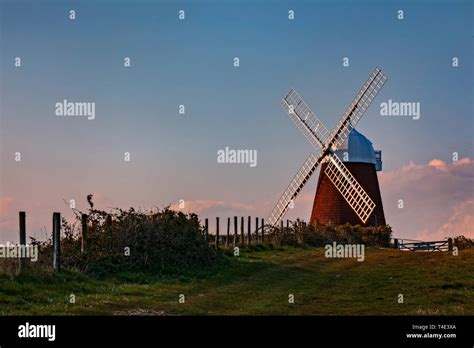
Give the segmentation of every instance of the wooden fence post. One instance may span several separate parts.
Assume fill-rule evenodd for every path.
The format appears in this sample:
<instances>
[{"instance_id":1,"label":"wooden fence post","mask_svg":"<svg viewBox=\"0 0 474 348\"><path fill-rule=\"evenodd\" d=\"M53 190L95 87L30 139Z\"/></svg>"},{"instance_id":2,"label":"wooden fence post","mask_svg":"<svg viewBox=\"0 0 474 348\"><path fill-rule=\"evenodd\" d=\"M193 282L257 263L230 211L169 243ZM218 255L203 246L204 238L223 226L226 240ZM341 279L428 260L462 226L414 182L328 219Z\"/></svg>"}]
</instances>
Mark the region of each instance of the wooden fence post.
<instances>
[{"instance_id":1,"label":"wooden fence post","mask_svg":"<svg viewBox=\"0 0 474 348\"><path fill-rule=\"evenodd\" d=\"M248 232L247 245L250 246L251 242L251 218L252 217L248 216Z\"/></svg>"},{"instance_id":2,"label":"wooden fence post","mask_svg":"<svg viewBox=\"0 0 474 348\"><path fill-rule=\"evenodd\" d=\"M395 249L398 249L399 245L398 239L394 238L394 245Z\"/></svg>"},{"instance_id":3,"label":"wooden fence post","mask_svg":"<svg viewBox=\"0 0 474 348\"><path fill-rule=\"evenodd\" d=\"M230 217L228 217L227 226L226 244L225 242L226 249L229 245L230 231Z\"/></svg>"},{"instance_id":4,"label":"wooden fence post","mask_svg":"<svg viewBox=\"0 0 474 348\"><path fill-rule=\"evenodd\" d=\"M282 220L280 220L280 234L282 234L284 230L284 221ZM275 228L273 235L272 234L273 238L274 238L276 234L276 230ZM273 244L273 241L272 242Z\"/></svg>"},{"instance_id":5,"label":"wooden fence post","mask_svg":"<svg viewBox=\"0 0 474 348\"><path fill-rule=\"evenodd\" d=\"M208 218L205 218L205 239L207 243L209 242L208 235Z\"/></svg>"},{"instance_id":6,"label":"wooden fence post","mask_svg":"<svg viewBox=\"0 0 474 348\"><path fill-rule=\"evenodd\" d=\"M245 220L243 216L241 218L241 239L240 244L243 246L245 242L244 229Z\"/></svg>"},{"instance_id":7,"label":"wooden fence post","mask_svg":"<svg viewBox=\"0 0 474 348\"><path fill-rule=\"evenodd\" d=\"M87 239L88 219L88 215L86 214L82 214L81 219L82 225L82 229L81 248L81 254L83 254L86 252L87 246Z\"/></svg>"},{"instance_id":8,"label":"wooden fence post","mask_svg":"<svg viewBox=\"0 0 474 348\"><path fill-rule=\"evenodd\" d=\"M236 247L237 243L238 228L237 224L238 226L238 220L237 216L234 216L234 235L233 246Z\"/></svg>"},{"instance_id":9,"label":"wooden fence post","mask_svg":"<svg viewBox=\"0 0 474 348\"><path fill-rule=\"evenodd\" d=\"M300 229L301 224L299 218L296 219L295 233L297 241L298 242L300 241L300 237L301 227Z\"/></svg>"},{"instance_id":10,"label":"wooden fence post","mask_svg":"<svg viewBox=\"0 0 474 348\"><path fill-rule=\"evenodd\" d=\"M256 227L255 238L255 243L258 244L259 238L258 230L259 228L259 219L260 218L256 217L256 225L255 229Z\"/></svg>"},{"instance_id":11,"label":"wooden fence post","mask_svg":"<svg viewBox=\"0 0 474 348\"><path fill-rule=\"evenodd\" d=\"M60 272L61 268L60 263L60 235L61 225L60 220L61 220L59 212L54 212L53 215L53 267L56 272Z\"/></svg>"},{"instance_id":12,"label":"wooden fence post","mask_svg":"<svg viewBox=\"0 0 474 348\"><path fill-rule=\"evenodd\" d=\"M261 222L262 229L261 236L261 241L263 245L264 242L264 220L262 217Z\"/></svg>"},{"instance_id":13,"label":"wooden fence post","mask_svg":"<svg viewBox=\"0 0 474 348\"><path fill-rule=\"evenodd\" d=\"M219 217L216 217L216 230L215 245L218 250L219 247Z\"/></svg>"},{"instance_id":14,"label":"wooden fence post","mask_svg":"<svg viewBox=\"0 0 474 348\"><path fill-rule=\"evenodd\" d=\"M20 211L19 214L19 238L20 250L24 248L26 252L26 214L24 211ZM19 264L19 272L20 272L25 268L26 264L26 260L20 255Z\"/></svg>"},{"instance_id":15,"label":"wooden fence post","mask_svg":"<svg viewBox=\"0 0 474 348\"><path fill-rule=\"evenodd\" d=\"M286 228L289 229L289 221L287 218L286 223Z\"/></svg>"},{"instance_id":16,"label":"wooden fence post","mask_svg":"<svg viewBox=\"0 0 474 348\"><path fill-rule=\"evenodd\" d=\"M453 249L453 240L452 238L448 238L448 251L452 251Z\"/></svg>"}]
</instances>

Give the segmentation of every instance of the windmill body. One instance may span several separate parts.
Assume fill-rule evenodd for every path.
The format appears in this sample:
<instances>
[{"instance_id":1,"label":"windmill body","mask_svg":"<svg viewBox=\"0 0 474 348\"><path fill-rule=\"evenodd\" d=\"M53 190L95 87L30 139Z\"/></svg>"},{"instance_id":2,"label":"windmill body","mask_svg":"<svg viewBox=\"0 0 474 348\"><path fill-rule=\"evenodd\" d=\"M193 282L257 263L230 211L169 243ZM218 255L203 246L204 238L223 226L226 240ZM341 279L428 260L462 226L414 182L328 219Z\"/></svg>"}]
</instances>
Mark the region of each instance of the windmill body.
<instances>
[{"instance_id":1,"label":"windmill body","mask_svg":"<svg viewBox=\"0 0 474 348\"><path fill-rule=\"evenodd\" d=\"M342 224L348 223L354 225L359 224L364 226L379 225L385 225L385 219L377 175L377 171L382 170L381 151L374 150L372 142L354 128L345 141L336 152L338 156L364 190L376 205L372 213L365 223L362 222L337 189L325 174L327 163L322 164L317 186L310 222L314 224L318 223L327 224L327 223Z\"/></svg>"},{"instance_id":2,"label":"windmill body","mask_svg":"<svg viewBox=\"0 0 474 348\"><path fill-rule=\"evenodd\" d=\"M337 122L333 130L329 131L304 101L302 97L293 89L282 99L281 104L296 125L317 151L317 155L310 153L306 160L297 172L283 193L266 221L271 226L276 226L282 219L291 204L319 166L322 165L318 189L321 185L321 195L328 191L326 198L337 197L342 200L340 206L344 206L348 213L352 210L352 214L329 215L331 214L319 215L317 209L320 205L317 193L313 210L314 221L326 219L331 217L341 223L345 223L346 218L357 217L357 222L365 225L376 224L385 224L375 168L381 167L380 152L374 151L371 142L353 129L357 124L385 83L387 79L380 69L376 67ZM352 148L353 157L351 161L364 160L361 162L348 162L350 170L344 162L344 154L340 157L345 145L345 150ZM371 194L375 186L378 194ZM321 202L329 200L324 198ZM365 172L369 174L360 175Z\"/></svg>"}]
</instances>

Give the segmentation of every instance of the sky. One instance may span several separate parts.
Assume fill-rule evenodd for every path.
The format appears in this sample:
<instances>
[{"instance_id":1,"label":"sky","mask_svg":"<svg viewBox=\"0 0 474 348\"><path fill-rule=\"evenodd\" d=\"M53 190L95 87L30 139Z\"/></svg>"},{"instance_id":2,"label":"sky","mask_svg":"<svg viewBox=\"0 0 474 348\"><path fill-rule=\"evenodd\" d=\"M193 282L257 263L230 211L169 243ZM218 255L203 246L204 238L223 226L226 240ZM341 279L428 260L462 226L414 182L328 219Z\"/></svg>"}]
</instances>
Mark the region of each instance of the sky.
<instances>
[{"instance_id":1,"label":"sky","mask_svg":"<svg viewBox=\"0 0 474 348\"><path fill-rule=\"evenodd\" d=\"M58 211L71 220L73 215L67 202L74 198L77 208L86 210L86 194L93 193L98 208L126 207L159 208L184 200L186 211L193 211L213 222L216 216L268 216L283 190L311 151L316 151L294 125L280 105L280 99L293 87L330 130L376 65L389 79L356 128L373 142L375 148L382 150L383 171L378 173L387 223L393 227L394 237L430 240L459 234L474 237L473 14L473 1L126 1L21 1L0 0L0 117L0 242L18 241L18 211L27 211L27 235L44 239L51 231L51 212ZM217 151L224 148L257 150L257 166L217 163ZM95 103L95 118L55 116L55 104L64 100ZM316 186L317 172L301 193L287 217L309 219ZM382 116L380 103L389 101L420 103L420 118ZM131 67L124 67L124 57L130 57ZM179 10L185 10L185 20L178 19ZM74 21L69 18L71 8L77 13ZM124 161L124 152L130 152L130 162ZM21 67L14 66L16 57L21 58ZM288 18L288 10L294 10L294 20ZM179 105L185 105L185 115L179 113ZM349 66L343 66L343 57L349 58ZM234 57L239 57L239 67L234 67ZM459 65L453 68L453 57L457 57ZM21 153L21 161L15 161L16 152ZM400 199L404 200L404 208L397 207ZM404 19L397 19L402 9ZM453 161L455 151L459 160Z\"/></svg>"}]
</instances>

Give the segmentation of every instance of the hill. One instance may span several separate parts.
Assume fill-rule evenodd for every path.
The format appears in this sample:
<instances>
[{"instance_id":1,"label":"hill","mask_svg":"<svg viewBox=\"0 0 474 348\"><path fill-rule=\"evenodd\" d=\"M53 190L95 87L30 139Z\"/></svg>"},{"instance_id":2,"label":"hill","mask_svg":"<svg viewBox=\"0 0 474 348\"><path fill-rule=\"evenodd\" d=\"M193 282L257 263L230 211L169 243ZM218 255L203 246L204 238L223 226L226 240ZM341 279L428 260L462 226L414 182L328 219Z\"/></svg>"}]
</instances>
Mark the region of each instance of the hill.
<instances>
[{"instance_id":1,"label":"hill","mask_svg":"<svg viewBox=\"0 0 474 348\"><path fill-rule=\"evenodd\" d=\"M186 277L172 278L155 277L137 274L127 274L106 278L96 278L73 272L66 272L59 274L37 274L27 273L15 278L0 273L0 315L207 315L449 315L473 315L474 309L474 249L461 250L458 257L447 252L437 253L417 253L386 249L366 248L364 263L353 259L338 259L324 258L324 248L280 248L260 250L248 250L242 249L239 257L227 255L228 262L210 273ZM294 303L290 304L288 300L290 294L294 295ZM398 303L399 294L403 294L403 303ZM179 302L180 294L184 294L184 303ZM72 293L76 303L70 303Z\"/></svg>"}]
</instances>

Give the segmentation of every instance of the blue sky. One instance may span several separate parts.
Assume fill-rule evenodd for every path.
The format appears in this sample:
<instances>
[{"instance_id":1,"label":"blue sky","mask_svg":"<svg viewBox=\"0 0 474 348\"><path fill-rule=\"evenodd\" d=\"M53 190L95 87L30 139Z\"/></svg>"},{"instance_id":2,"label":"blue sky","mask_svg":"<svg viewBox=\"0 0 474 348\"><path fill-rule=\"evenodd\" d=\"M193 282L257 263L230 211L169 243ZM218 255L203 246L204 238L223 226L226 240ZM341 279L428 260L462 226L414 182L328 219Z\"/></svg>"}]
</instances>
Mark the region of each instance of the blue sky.
<instances>
[{"instance_id":1,"label":"blue sky","mask_svg":"<svg viewBox=\"0 0 474 348\"><path fill-rule=\"evenodd\" d=\"M253 215L266 216L274 202L312 149L281 108L279 99L293 86L330 130L374 67L379 65L389 80L357 127L382 152L384 171L394 171L412 161L425 164L436 158L449 163L455 151L461 157L473 158L473 4L467 1L228 1L1 1L1 168L0 193L8 209L2 209L2 240L16 235L17 210L27 209L34 230L50 224L52 210L68 211L62 199L74 198L82 203L87 193L94 192L112 206L162 206L179 200L206 200L255 207ZM55 118L54 104L64 99L96 102L96 120ZM257 168L242 165L218 165L215 152L226 147L258 150ZM388 100L421 102L420 120L380 116L380 103ZM308 195L315 194L314 178L304 190ZM22 164L12 161L15 151L22 152ZM22 68L14 68L14 57L22 57ZM124 151L131 152L132 162L123 163ZM76 10L76 21L68 20L69 9ZM131 57L131 68L123 68L123 59ZM186 20L178 20L179 9L186 10ZM452 57L459 57L459 68L451 67ZM177 114L180 103L186 106L186 115ZM295 21L288 20L288 9L295 10ZM240 68L233 67L233 57L240 57ZM350 59L350 67L342 67L343 56ZM404 20L397 20L398 9L404 10Z\"/></svg>"}]
</instances>

